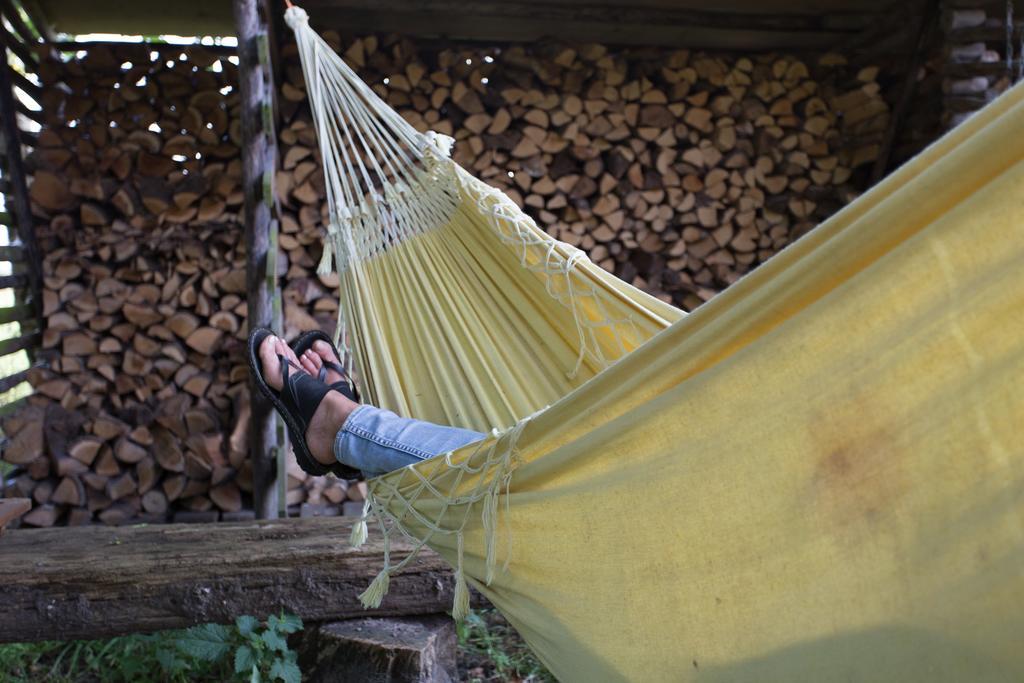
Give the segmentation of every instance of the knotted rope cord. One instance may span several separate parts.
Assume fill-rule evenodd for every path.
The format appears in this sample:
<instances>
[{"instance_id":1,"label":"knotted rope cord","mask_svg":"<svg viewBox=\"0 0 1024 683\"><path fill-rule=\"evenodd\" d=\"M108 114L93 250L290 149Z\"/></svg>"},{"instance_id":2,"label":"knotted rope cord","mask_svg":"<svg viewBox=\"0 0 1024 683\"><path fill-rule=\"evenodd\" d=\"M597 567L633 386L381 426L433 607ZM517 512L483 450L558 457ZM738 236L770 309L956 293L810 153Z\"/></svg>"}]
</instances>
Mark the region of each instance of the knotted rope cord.
<instances>
[{"instance_id":1,"label":"knotted rope cord","mask_svg":"<svg viewBox=\"0 0 1024 683\"><path fill-rule=\"evenodd\" d=\"M347 360L353 357L345 332L348 320L383 321L375 297L360 295L367 282L363 265L398 242L449 224L460 202L471 201L499 241L517 254L520 266L542 278L547 294L571 311L579 339L579 354L568 378L575 378L588 356L598 368L606 367L630 351L626 338L640 339L639 329L632 317L613 318L601 293L576 267L587 258L585 253L546 234L502 192L474 178L449 158L454 139L431 131L422 135L393 110L310 28L306 12L294 5L285 12L286 21L296 34L323 165L329 217L320 274L331 272L332 258L339 274L351 276L343 280L335 339ZM384 537L384 567L360 598L367 607L378 607L388 588L390 575L404 568L431 539L440 534L456 537L457 557L454 617L462 618L468 610L468 591L463 568L465 531L474 505L479 504L485 540L486 582L492 581L497 560L497 525L500 494L505 493L506 570L511 559L510 480L517 463L516 442L533 414L503 432L495 431L468 456L454 462L451 453L437 457L434 468L405 467L396 483L384 476L371 481L362 519L354 526L351 539L355 546L366 540L367 520L374 519ZM396 529L414 544L412 553L397 564L391 565L391 534ZM425 517L414 504L426 495L443 503L435 520ZM443 526L442 522L452 509L464 511L455 525ZM468 476L477 478L469 493L455 495ZM427 530L421 539L409 530L410 523ZM613 340L607 351L598 334ZM440 481L451 481L447 491L437 488ZM408 476L416 479L405 495L400 490L409 487Z\"/></svg>"},{"instance_id":2,"label":"knotted rope cord","mask_svg":"<svg viewBox=\"0 0 1024 683\"><path fill-rule=\"evenodd\" d=\"M510 484L512 474L518 464L517 445L520 435L530 420L542 411L538 411L502 433L494 432L478 444L472 453L459 462L454 461L451 452L437 457L434 471L426 474L414 466L404 467L400 479L393 484L387 476L371 480L363 517L353 529L351 543L357 546L366 541L366 520L373 518L384 539L384 566L366 590L359 596L364 607L374 608L379 606L388 589L390 576L406 567L436 535L455 536L457 553L453 617L460 620L469 612L469 597L464 568L464 538L475 504L481 503L480 513L485 542L485 581L488 585L493 579L497 562L497 529L499 497L504 492L504 531L506 550L502 571L506 571L511 560L512 538L510 519ZM413 544L412 552L396 564L391 564L391 535L396 529ZM424 516L414 505L425 494L443 503L436 520ZM450 527L441 526L441 522L452 509L463 512L458 522ZM452 482L445 492L437 487L438 477L433 474L439 470ZM475 483L470 491L461 495L455 494L467 477L475 477ZM407 517L428 532L418 537L408 527ZM406 494L402 493L407 477L415 478L415 486Z\"/></svg>"},{"instance_id":3,"label":"knotted rope cord","mask_svg":"<svg viewBox=\"0 0 1024 683\"><path fill-rule=\"evenodd\" d=\"M474 200L501 241L518 252L520 263L529 270L544 276L547 293L572 311L581 343L576 365L567 375L574 379L588 355L601 369L628 352L620 326L630 326L635 334L635 323L628 318L615 319L609 314L597 290L573 275L575 266L586 254L543 233L504 193L471 177L448 158L453 140L432 131L421 135L388 105L310 28L306 12L297 6L287 9L285 18L296 34L323 162L330 218L324 256L317 271L328 274L332 252L340 272L383 251L387 245L448 223L456 207L460 187ZM614 358L607 357L595 333L602 327L611 332L615 349ZM342 336L349 315L341 314L336 332L337 341L348 348ZM372 175L376 177L383 190L377 191ZM533 258L535 251L544 254L542 259ZM588 304L594 315L586 314ZM338 310L345 311L344 300Z\"/></svg>"},{"instance_id":4,"label":"knotted rope cord","mask_svg":"<svg viewBox=\"0 0 1024 683\"><path fill-rule=\"evenodd\" d=\"M518 253L521 267L544 277L546 293L572 311L580 337L579 355L575 368L567 375L573 379L581 368L584 358L588 356L601 368L605 368L629 352L623 336L628 332L636 339L639 333L635 320L630 317L614 318L605 305L605 296L581 277L575 267L581 261L589 259L585 252L555 239L537 227L533 220L526 214L502 191L478 180L456 165L456 172L464 193L475 202L480 213L487 218L490 226L501 241ZM614 341L615 355L611 358L604 353L597 332L608 331ZM587 313L587 304L594 311L593 315ZM559 291L556 285L563 283L564 289ZM568 252L569 256L563 256L563 250Z\"/></svg>"}]
</instances>

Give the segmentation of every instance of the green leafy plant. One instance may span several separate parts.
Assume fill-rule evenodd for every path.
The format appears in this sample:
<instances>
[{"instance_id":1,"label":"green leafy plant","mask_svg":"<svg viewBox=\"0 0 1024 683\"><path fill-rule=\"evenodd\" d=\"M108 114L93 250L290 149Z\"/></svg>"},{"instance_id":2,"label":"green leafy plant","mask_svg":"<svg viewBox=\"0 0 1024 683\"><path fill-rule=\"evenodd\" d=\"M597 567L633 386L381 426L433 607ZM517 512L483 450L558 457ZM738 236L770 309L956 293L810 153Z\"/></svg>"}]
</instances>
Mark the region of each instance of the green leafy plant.
<instances>
[{"instance_id":1,"label":"green leafy plant","mask_svg":"<svg viewBox=\"0 0 1024 683\"><path fill-rule=\"evenodd\" d=\"M240 617L230 626L207 624L183 630L160 632L148 635L136 634L103 640L54 641L0 645L0 683L25 683L39 681L50 683L180 683L240 681L251 683L299 683L301 675L296 662L297 654L288 648L287 636L300 630L303 624L297 616L269 616L265 623L251 616Z\"/></svg>"},{"instance_id":2,"label":"green leafy plant","mask_svg":"<svg viewBox=\"0 0 1024 683\"><path fill-rule=\"evenodd\" d=\"M175 650L165 650L160 656L160 662L166 672L174 674L188 670L190 660L220 664L230 659L233 674L250 683L261 683L265 681L283 681L287 683L299 683L302 677L297 664L297 654L288 647L287 636L302 629L302 620L295 616L281 614L281 616L271 615L263 625L256 618L249 616L238 617L233 628L217 624L207 624L187 629L175 642Z\"/></svg>"}]
</instances>

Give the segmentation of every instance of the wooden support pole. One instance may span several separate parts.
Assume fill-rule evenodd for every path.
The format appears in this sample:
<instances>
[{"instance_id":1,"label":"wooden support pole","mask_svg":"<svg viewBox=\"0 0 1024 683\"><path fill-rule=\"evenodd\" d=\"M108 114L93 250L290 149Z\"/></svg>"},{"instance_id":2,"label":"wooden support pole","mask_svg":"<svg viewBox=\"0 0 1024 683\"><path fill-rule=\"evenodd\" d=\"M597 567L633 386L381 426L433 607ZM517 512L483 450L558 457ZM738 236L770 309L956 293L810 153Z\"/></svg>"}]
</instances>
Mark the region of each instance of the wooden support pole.
<instances>
[{"instance_id":1,"label":"wooden support pole","mask_svg":"<svg viewBox=\"0 0 1024 683\"><path fill-rule=\"evenodd\" d=\"M265 107L272 99L273 80L269 60L261 59L261 48L265 49L266 21L260 14L260 2L256 0L234 0L234 11L238 43L245 229L247 261L248 322L250 329L260 326L272 327L276 277L268 277L268 256L273 266L273 259L270 253L273 216L273 179L277 153L273 125L267 125ZM250 456L253 464L253 490L255 511L258 518L272 518L278 516L278 501L276 456L280 455L276 426L277 421L271 405L251 384Z\"/></svg>"},{"instance_id":2,"label":"wooden support pole","mask_svg":"<svg viewBox=\"0 0 1024 683\"><path fill-rule=\"evenodd\" d=\"M917 17L917 25L911 33L910 51L911 51L899 97L894 110L877 158L873 166L869 186L874 186L887 174L894 146L901 130L901 127L914 99L919 71L929 39L929 33L934 24L934 20L939 10L939 0L922 0Z\"/></svg>"},{"instance_id":3,"label":"wooden support pole","mask_svg":"<svg viewBox=\"0 0 1024 683\"><path fill-rule=\"evenodd\" d=\"M366 616L393 616L442 613L451 610L454 582L450 566L437 554L425 548L405 567L391 576L389 591L379 609L366 610L357 598L383 565L384 540L372 532L366 544L357 549L346 543L354 519L337 517L247 522L35 529L9 529L0 539L0 642L106 637L214 622L227 623L241 615L265 617L283 610L310 622ZM396 563L407 557L413 546L401 539L390 541L391 562Z\"/></svg>"}]
</instances>

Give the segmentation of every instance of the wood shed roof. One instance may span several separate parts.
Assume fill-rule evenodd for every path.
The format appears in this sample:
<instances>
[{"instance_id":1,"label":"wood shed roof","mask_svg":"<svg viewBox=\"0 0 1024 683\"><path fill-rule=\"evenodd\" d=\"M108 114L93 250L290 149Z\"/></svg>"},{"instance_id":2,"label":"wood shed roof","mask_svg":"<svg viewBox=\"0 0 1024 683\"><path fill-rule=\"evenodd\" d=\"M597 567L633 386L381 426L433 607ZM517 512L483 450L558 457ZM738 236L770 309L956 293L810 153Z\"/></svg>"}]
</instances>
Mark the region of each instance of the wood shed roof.
<instances>
[{"instance_id":1,"label":"wood shed roof","mask_svg":"<svg viewBox=\"0 0 1024 683\"><path fill-rule=\"evenodd\" d=\"M874 24L893 0L523 0L306 0L300 3L310 14L314 27L353 33L380 31L441 38L489 41L529 41L552 35L569 40L606 42L612 44L675 45L690 47L758 49L811 49L831 47ZM96 33L207 35L232 35L234 31L231 0L90 0L34 0L54 29L71 34Z\"/></svg>"}]
</instances>

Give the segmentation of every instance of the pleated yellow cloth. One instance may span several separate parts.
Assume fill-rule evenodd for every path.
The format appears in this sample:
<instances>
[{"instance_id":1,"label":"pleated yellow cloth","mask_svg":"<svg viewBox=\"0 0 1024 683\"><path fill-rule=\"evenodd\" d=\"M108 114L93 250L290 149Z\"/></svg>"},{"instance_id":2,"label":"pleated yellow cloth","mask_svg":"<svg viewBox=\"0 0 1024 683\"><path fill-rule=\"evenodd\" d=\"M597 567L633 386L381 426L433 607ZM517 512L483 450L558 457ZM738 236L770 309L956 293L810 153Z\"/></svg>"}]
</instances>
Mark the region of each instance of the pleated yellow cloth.
<instances>
[{"instance_id":1,"label":"pleated yellow cloth","mask_svg":"<svg viewBox=\"0 0 1024 683\"><path fill-rule=\"evenodd\" d=\"M566 681L1024 681L1024 89L1016 87L824 224L688 317L610 279L564 246L546 267L535 267L553 248L537 234L506 242L478 183L456 172L444 195L457 209L449 220L392 241L361 259L342 253L347 228L331 233L347 293L343 307L364 381L376 401L416 417L498 430L484 442L375 479L370 484L370 522L429 544L460 570L456 614L465 610L465 581L480 590L506 615L553 674ZM376 605L386 590L389 564L363 597ZM452 162L424 155L434 174Z\"/></svg>"}]
</instances>

